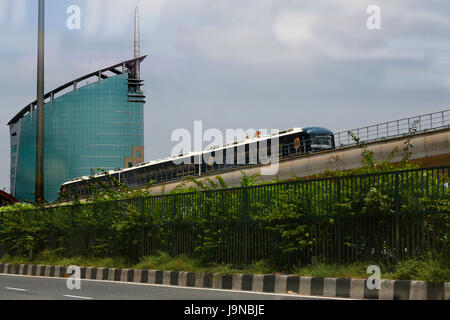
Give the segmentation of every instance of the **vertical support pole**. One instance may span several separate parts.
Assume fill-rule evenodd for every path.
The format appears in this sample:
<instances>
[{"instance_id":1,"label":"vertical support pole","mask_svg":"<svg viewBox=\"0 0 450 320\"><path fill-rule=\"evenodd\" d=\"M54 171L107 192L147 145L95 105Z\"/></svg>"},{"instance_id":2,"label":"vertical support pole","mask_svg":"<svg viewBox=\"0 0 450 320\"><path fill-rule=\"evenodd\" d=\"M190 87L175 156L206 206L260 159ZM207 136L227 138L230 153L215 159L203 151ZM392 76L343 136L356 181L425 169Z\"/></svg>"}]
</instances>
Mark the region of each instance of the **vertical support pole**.
<instances>
[{"instance_id":1,"label":"vertical support pole","mask_svg":"<svg viewBox=\"0 0 450 320\"><path fill-rule=\"evenodd\" d=\"M113 230L113 240L114 242L113 257L116 257L117 255L118 248L117 237L117 218L116 211L114 211L113 218L114 219L113 222L114 229Z\"/></svg>"},{"instance_id":2,"label":"vertical support pole","mask_svg":"<svg viewBox=\"0 0 450 320\"><path fill-rule=\"evenodd\" d=\"M93 251L94 257L96 254L95 249L97 245L96 229L98 224L97 221L97 205L94 201L93 208L93 213L94 223L93 227L94 241L94 253Z\"/></svg>"},{"instance_id":3,"label":"vertical support pole","mask_svg":"<svg viewBox=\"0 0 450 320\"><path fill-rule=\"evenodd\" d=\"M395 228L395 248L396 256L395 260L398 261L400 258L400 241L399 220L400 207L399 186L399 174L397 171L395 174L395 188L394 192L395 206L395 224L394 222Z\"/></svg>"},{"instance_id":4,"label":"vertical support pole","mask_svg":"<svg viewBox=\"0 0 450 320\"><path fill-rule=\"evenodd\" d=\"M140 200L141 214L141 236L140 257L143 257L145 254L145 205L144 198L143 196Z\"/></svg>"},{"instance_id":5,"label":"vertical support pole","mask_svg":"<svg viewBox=\"0 0 450 320\"><path fill-rule=\"evenodd\" d=\"M44 23L45 19L44 0L39 0L38 34L38 48L37 71L37 109L36 154L36 169L35 192L35 200L37 204L42 204L44 200Z\"/></svg>"},{"instance_id":6,"label":"vertical support pole","mask_svg":"<svg viewBox=\"0 0 450 320\"><path fill-rule=\"evenodd\" d=\"M338 177L336 182L337 184L337 197L338 207L337 228L337 263L341 265L342 259L342 252L341 254L342 248L342 232L341 227L342 211L341 198L342 200L341 193L341 178Z\"/></svg>"},{"instance_id":7,"label":"vertical support pole","mask_svg":"<svg viewBox=\"0 0 450 320\"><path fill-rule=\"evenodd\" d=\"M0 246L0 255L2 258L5 253L6 253L5 250L3 243L3 235L4 217L4 212L0 212Z\"/></svg>"},{"instance_id":8,"label":"vertical support pole","mask_svg":"<svg viewBox=\"0 0 450 320\"><path fill-rule=\"evenodd\" d=\"M176 201L177 203L177 196L175 193L173 196L173 200L172 205L173 203L172 210L172 221L175 221L172 224L172 242L171 240L172 246L172 256L174 257L178 255L177 253L178 249L177 244L175 240L175 236L177 233L177 225L175 222L176 220L177 222L177 215L176 217L177 212L176 210L177 206ZM209 208L208 210L208 215L209 213Z\"/></svg>"},{"instance_id":9,"label":"vertical support pole","mask_svg":"<svg viewBox=\"0 0 450 320\"><path fill-rule=\"evenodd\" d=\"M244 187L243 191L244 211L244 261L243 261L245 265L249 265L248 252L248 244L249 240L248 233L248 224L249 220L248 209L248 187Z\"/></svg>"},{"instance_id":10,"label":"vertical support pole","mask_svg":"<svg viewBox=\"0 0 450 320\"><path fill-rule=\"evenodd\" d=\"M3 257L4 253L3 246L3 227L2 227L4 224L3 217L4 213L2 212L0 212L0 257Z\"/></svg>"},{"instance_id":11,"label":"vertical support pole","mask_svg":"<svg viewBox=\"0 0 450 320\"><path fill-rule=\"evenodd\" d=\"M204 216L206 219L206 223L203 227L203 232L206 237L204 237L202 244L204 247L205 243L205 238L208 238L212 231L212 224L213 226L212 220L210 214L210 191L206 191L202 193L203 195L202 199L205 204L205 209ZM207 245L205 252L205 256L208 261L213 261L215 260L213 256L212 255L211 245Z\"/></svg>"},{"instance_id":12,"label":"vertical support pole","mask_svg":"<svg viewBox=\"0 0 450 320\"><path fill-rule=\"evenodd\" d=\"M50 230L50 247L54 250L57 248L56 243L54 228L54 224L53 209L51 206L49 209L49 216L50 224L49 222Z\"/></svg>"},{"instance_id":13,"label":"vertical support pole","mask_svg":"<svg viewBox=\"0 0 450 320\"><path fill-rule=\"evenodd\" d=\"M74 252L75 232L74 210L75 206L72 206L71 209L71 217L72 223L71 230L72 228L71 243L71 256L72 258L74 256Z\"/></svg>"},{"instance_id":14,"label":"vertical support pole","mask_svg":"<svg viewBox=\"0 0 450 320\"><path fill-rule=\"evenodd\" d=\"M21 226L22 224L21 225L20 211L17 211L17 220L16 224L17 226ZM22 229L18 228L16 230L16 243L18 243L21 235L20 232L20 230ZM20 247L16 246L15 255L18 256L19 254L19 248Z\"/></svg>"}]
</instances>

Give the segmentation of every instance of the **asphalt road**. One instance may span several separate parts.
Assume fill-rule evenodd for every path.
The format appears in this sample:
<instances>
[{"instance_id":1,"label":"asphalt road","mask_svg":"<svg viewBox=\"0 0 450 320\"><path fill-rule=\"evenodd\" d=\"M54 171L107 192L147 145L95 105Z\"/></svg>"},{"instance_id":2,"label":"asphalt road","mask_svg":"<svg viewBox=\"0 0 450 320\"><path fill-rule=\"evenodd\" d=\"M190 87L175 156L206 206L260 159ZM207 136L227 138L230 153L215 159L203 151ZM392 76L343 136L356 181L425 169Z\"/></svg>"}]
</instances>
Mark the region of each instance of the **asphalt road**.
<instances>
[{"instance_id":1,"label":"asphalt road","mask_svg":"<svg viewBox=\"0 0 450 320\"><path fill-rule=\"evenodd\" d=\"M322 300L328 298L280 294L273 294L211 289L189 288L173 286L127 283L95 280L81 280L81 288L70 290L67 286L67 279L61 278L35 277L7 275L0 275L0 300L293 300Z\"/></svg>"}]
</instances>

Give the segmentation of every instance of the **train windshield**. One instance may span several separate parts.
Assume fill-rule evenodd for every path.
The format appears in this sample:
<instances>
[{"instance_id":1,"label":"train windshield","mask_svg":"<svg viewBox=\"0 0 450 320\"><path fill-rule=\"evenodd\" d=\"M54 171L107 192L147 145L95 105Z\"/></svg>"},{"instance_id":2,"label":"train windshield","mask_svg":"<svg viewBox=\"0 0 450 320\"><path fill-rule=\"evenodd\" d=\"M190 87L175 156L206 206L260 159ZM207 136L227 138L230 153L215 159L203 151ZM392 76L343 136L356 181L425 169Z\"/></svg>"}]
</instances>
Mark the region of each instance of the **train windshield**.
<instances>
[{"instance_id":1,"label":"train windshield","mask_svg":"<svg viewBox=\"0 0 450 320\"><path fill-rule=\"evenodd\" d=\"M334 148L333 137L332 135L311 135L310 138L311 148L316 149L329 149Z\"/></svg>"}]
</instances>

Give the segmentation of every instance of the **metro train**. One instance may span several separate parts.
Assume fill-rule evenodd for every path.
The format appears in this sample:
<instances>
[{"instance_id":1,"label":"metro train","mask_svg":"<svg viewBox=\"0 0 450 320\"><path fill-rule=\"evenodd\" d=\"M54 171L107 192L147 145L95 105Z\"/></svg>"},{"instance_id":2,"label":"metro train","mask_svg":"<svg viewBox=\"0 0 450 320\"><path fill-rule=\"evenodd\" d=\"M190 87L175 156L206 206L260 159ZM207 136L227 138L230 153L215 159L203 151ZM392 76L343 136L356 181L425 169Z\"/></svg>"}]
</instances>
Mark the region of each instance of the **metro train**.
<instances>
[{"instance_id":1,"label":"metro train","mask_svg":"<svg viewBox=\"0 0 450 320\"><path fill-rule=\"evenodd\" d=\"M271 140L278 137L278 159L286 159L306 154L318 152L335 148L334 134L330 130L319 127L309 127L305 128L295 128L282 131L276 134L261 135L258 131L254 138L248 138L242 141L200 152L192 152L174 157L139 164L134 167L108 171L108 174L102 173L94 175L97 181L112 184L107 175L114 177L118 181L124 183L131 188L146 187L150 182L157 183L164 183L182 179L188 176L197 177L227 170L234 170L245 167L266 163L267 159L261 159L260 155L271 156ZM89 196L91 192L87 181L90 177L80 177L62 184L60 194L71 199L75 194L81 198ZM222 161L218 160L223 157Z\"/></svg>"}]
</instances>

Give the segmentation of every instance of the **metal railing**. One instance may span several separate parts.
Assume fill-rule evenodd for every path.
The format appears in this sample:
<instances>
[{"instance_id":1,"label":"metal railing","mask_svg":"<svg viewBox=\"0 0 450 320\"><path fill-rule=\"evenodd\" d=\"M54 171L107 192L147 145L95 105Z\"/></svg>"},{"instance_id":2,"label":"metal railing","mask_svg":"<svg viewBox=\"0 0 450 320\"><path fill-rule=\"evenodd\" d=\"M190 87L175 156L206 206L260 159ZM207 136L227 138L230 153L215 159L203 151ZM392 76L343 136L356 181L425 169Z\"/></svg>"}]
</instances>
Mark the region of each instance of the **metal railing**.
<instances>
[{"instance_id":1,"label":"metal railing","mask_svg":"<svg viewBox=\"0 0 450 320\"><path fill-rule=\"evenodd\" d=\"M119 256L134 260L163 251L175 256L183 254L209 262L243 265L259 260L266 259L277 265L292 265L308 263L313 260L342 263L370 259L393 260L420 255L432 250L439 251L450 250L450 191L448 187L450 166L440 167L302 181L293 181L255 186L156 196L79 205L73 205L4 213L0 214L0 254L27 255L30 247L35 254L44 249L54 249L67 256Z\"/></svg>"},{"instance_id":2,"label":"metal railing","mask_svg":"<svg viewBox=\"0 0 450 320\"><path fill-rule=\"evenodd\" d=\"M335 141L336 147L346 146L355 144L352 138L349 134L349 132L353 132L357 138L364 142L369 142L408 135L414 123L417 127L417 133L450 127L450 109L443 111L402 119L387 122L360 128L335 133Z\"/></svg>"}]
</instances>

